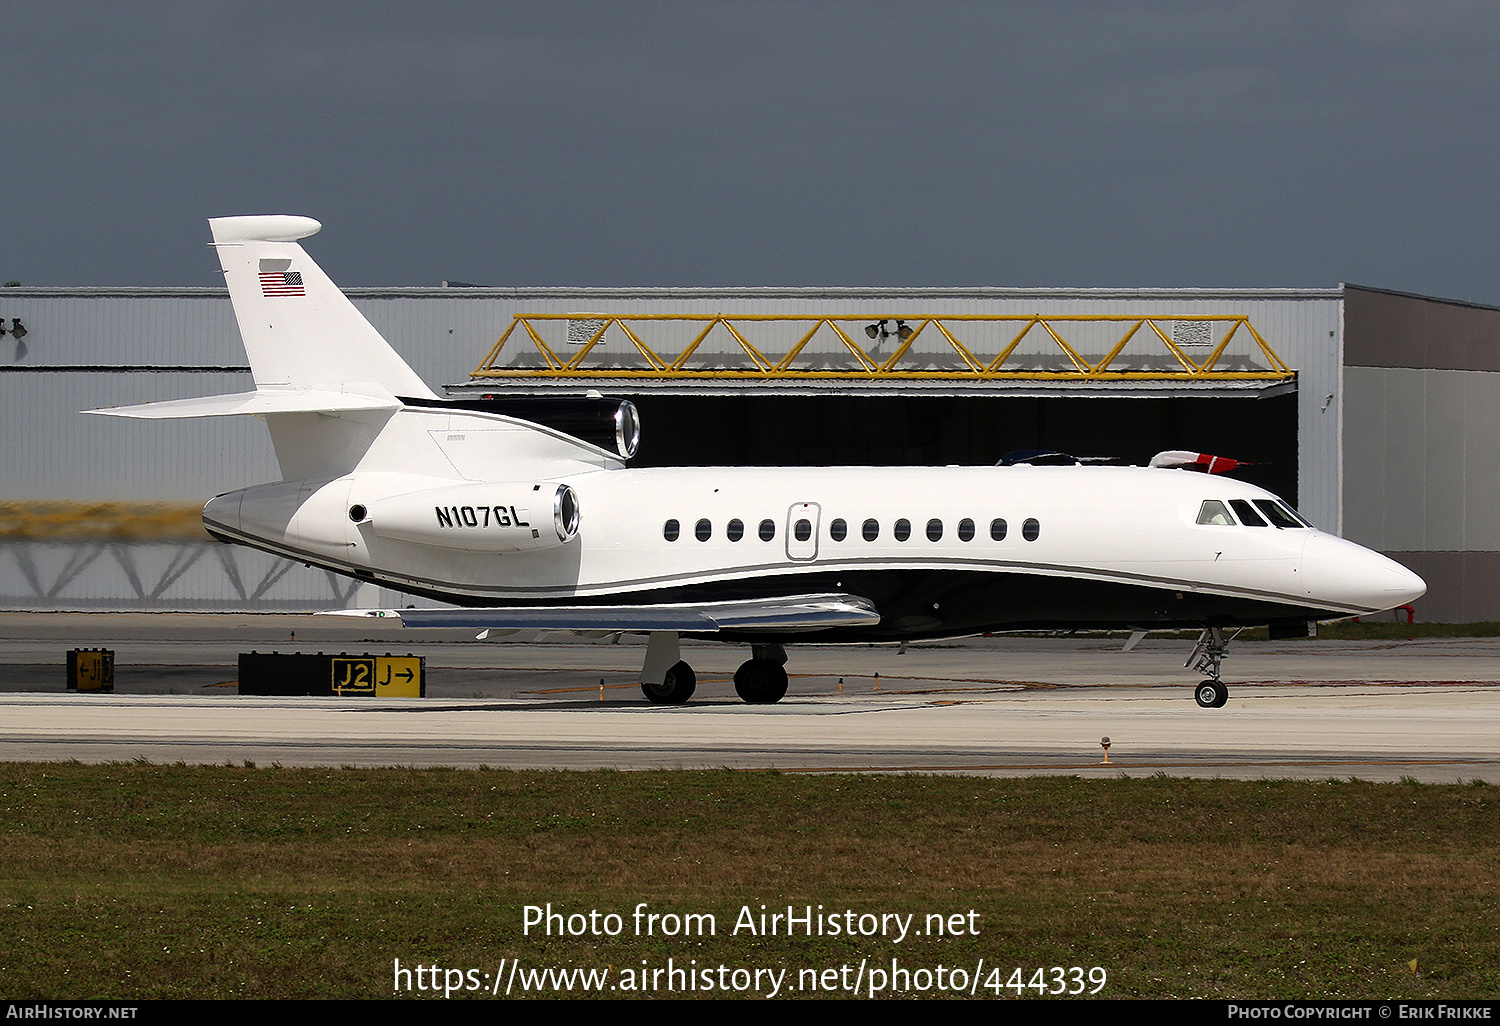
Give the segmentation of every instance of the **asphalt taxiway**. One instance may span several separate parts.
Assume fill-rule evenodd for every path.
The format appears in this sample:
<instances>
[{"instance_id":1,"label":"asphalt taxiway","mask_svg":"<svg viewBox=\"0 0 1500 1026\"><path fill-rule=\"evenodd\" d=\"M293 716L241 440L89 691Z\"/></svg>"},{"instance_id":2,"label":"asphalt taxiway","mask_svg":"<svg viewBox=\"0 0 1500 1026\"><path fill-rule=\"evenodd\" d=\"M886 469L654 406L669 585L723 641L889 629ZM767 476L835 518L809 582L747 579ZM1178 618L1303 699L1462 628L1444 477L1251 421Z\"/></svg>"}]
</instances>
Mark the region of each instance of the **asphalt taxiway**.
<instances>
[{"instance_id":1,"label":"asphalt taxiway","mask_svg":"<svg viewBox=\"0 0 1500 1026\"><path fill-rule=\"evenodd\" d=\"M697 670L699 691L685 707L650 707L635 684L644 649L639 642L479 643L466 631L413 632L393 622L298 616L171 614L0 614L0 759L324 765L422 765L563 768L737 767L750 769L951 772L993 775L1161 773L1192 776L1500 782L1500 639L1430 639L1371 642L1308 641L1236 644L1225 664L1231 700L1223 710L1200 710L1190 698L1196 677L1182 668L1191 640L1149 638L1130 653L1108 638L989 638L920 646L806 646L789 649L789 696L774 706L747 706L733 695L732 670L746 655L741 647L689 642L683 655ZM423 699L241 698L233 687L239 651L415 653L427 657L428 693ZM116 652L116 694L78 694L64 691L63 653L71 647L107 647ZM1108 765L1099 741L1111 738Z\"/></svg>"}]
</instances>

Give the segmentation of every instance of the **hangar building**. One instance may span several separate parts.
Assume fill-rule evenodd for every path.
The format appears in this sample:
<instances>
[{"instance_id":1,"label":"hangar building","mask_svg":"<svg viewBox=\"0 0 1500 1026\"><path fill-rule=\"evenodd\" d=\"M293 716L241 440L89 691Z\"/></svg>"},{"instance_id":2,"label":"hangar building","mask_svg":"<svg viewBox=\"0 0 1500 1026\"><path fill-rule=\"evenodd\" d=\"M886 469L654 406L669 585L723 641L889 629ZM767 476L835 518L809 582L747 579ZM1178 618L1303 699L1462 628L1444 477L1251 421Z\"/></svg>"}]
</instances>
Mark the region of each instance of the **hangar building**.
<instances>
[{"instance_id":1,"label":"hangar building","mask_svg":"<svg viewBox=\"0 0 1500 1026\"><path fill-rule=\"evenodd\" d=\"M1500 620L1500 469L1488 446L1500 421L1500 309L1348 285L1333 289L417 289L347 289L352 300L421 376L452 394L576 394L592 389L636 402L644 427L635 465L795 465L992 464L1016 450L1045 450L1138 463L1168 448L1213 453L1251 464L1236 473L1293 501L1312 522L1402 561L1429 581L1417 615L1429 621ZM279 477L264 427L247 418L136 422L78 415L89 408L249 390L252 384L224 289L59 289L5 287L0 299L0 429L10 441L0 455L0 608L293 610L403 604L414 599L206 537L196 515L209 496Z\"/></svg>"}]
</instances>

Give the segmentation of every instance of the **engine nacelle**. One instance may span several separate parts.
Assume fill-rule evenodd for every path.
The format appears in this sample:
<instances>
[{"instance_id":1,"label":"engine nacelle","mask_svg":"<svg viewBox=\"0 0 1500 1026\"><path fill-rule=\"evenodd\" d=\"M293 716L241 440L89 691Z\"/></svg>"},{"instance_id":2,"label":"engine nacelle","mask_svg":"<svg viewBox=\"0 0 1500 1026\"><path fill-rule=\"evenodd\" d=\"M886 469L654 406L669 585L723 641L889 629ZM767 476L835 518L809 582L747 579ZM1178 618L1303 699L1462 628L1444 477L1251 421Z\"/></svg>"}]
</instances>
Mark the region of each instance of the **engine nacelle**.
<instances>
[{"instance_id":1,"label":"engine nacelle","mask_svg":"<svg viewBox=\"0 0 1500 1026\"><path fill-rule=\"evenodd\" d=\"M442 409L469 410L504 415L546 426L617 454L622 460L635 456L640 439L641 425L639 414L633 403L625 400L568 396L510 396L486 394L477 398L445 399L402 398L402 403L412 407Z\"/></svg>"},{"instance_id":2,"label":"engine nacelle","mask_svg":"<svg viewBox=\"0 0 1500 1026\"><path fill-rule=\"evenodd\" d=\"M492 552L554 548L570 541L579 532L580 512L576 494L571 487L554 483L472 482L459 485L435 488L372 500L367 506L356 502L349 507L349 519L358 525L365 525L379 537L447 548Z\"/></svg>"}]
</instances>

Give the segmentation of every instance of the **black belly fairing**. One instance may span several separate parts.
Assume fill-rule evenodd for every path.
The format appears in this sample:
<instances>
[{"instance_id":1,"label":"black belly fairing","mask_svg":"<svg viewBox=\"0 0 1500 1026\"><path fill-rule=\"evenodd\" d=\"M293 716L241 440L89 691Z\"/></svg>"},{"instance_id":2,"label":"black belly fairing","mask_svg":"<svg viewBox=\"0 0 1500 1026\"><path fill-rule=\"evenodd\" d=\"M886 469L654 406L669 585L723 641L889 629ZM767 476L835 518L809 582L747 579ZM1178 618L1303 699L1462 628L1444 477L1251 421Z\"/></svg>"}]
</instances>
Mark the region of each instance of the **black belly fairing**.
<instances>
[{"instance_id":1,"label":"black belly fairing","mask_svg":"<svg viewBox=\"0 0 1500 1026\"><path fill-rule=\"evenodd\" d=\"M869 599L882 614L879 625L789 632L725 631L711 636L721 639L766 640L774 637L808 642L893 641L973 635L988 632L1039 630L1151 629L1255 626L1280 621L1334 618L1345 613L1249 597L1226 597L1129 584L1030 574L966 570L914 569L823 572L672 587L561 602L503 603L509 605L600 605L708 602L825 593L851 594ZM468 606L497 605L467 596L437 594L433 597Z\"/></svg>"}]
</instances>

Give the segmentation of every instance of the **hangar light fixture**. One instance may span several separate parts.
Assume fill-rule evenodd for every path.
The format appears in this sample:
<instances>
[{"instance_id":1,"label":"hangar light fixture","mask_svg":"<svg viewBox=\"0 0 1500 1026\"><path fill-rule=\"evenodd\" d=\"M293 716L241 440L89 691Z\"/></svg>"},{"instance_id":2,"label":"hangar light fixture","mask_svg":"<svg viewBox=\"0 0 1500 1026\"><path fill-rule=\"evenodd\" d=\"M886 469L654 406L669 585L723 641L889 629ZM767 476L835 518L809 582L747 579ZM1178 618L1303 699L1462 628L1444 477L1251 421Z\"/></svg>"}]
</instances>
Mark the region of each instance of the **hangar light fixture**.
<instances>
[{"instance_id":1,"label":"hangar light fixture","mask_svg":"<svg viewBox=\"0 0 1500 1026\"><path fill-rule=\"evenodd\" d=\"M879 321L868 325L863 329L867 337L873 340L878 338L882 341L894 335L904 342L914 334L914 330L901 319L895 321L896 328L892 331L888 326L890 319L882 319Z\"/></svg>"},{"instance_id":2,"label":"hangar light fixture","mask_svg":"<svg viewBox=\"0 0 1500 1026\"><path fill-rule=\"evenodd\" d=\"M12 318L11 334L18 340L24 338L29 332L18 318ZM0 326L0 333L3 333L3 326Z\"/></svg>"}]
</instances>

